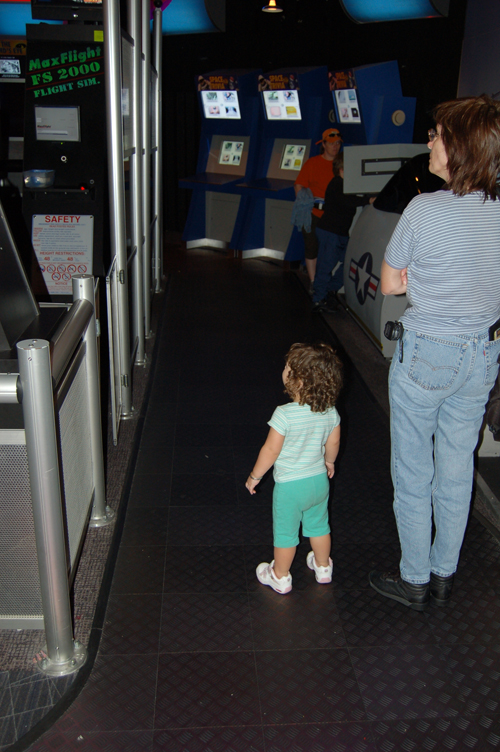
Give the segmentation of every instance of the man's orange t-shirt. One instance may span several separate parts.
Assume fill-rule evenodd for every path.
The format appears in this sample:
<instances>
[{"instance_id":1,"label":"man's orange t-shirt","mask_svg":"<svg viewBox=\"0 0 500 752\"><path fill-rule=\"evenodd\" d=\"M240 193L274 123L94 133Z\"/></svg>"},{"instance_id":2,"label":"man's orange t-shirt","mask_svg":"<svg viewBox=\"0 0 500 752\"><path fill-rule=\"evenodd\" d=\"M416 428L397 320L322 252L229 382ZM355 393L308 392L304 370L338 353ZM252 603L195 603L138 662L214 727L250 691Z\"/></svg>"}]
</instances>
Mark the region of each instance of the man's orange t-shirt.
<instances>
[{"instance_id":1,"label":"man's orange t-shirt","mask_svg":"<svg viewBox=\"0 0 500 752\"><path fill-rule=\"evenodd\" d=\"M333 172L332 161L325 160L322 155L318 155L307 160L300 171L295 183L311 190L315 198L324 198L327 186L334 176ZM313 207L312 213L319 217L323 215L323 211Z\"/></svg>"}]
</instances>

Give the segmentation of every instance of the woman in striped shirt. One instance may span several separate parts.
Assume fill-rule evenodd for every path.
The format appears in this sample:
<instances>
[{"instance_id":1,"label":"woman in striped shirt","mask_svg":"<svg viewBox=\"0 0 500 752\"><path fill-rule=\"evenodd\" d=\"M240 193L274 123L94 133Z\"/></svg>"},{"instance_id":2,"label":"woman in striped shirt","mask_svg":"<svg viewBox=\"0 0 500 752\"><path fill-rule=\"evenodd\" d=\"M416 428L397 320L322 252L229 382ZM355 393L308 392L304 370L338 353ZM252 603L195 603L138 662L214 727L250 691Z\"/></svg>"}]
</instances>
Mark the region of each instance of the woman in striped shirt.
<instances>
[{"instance_id":1,"label":"woman in striped shirt","mask_svg":"<svg viewBox=\"0 0 500 752\"><path fill-rule=\"evenodd\" d=\"M370 572L370 584L378 593L419 611L431 600L438 606L448 605L469 513L473 475L473 458L488 396L497 376L500 340L493 341L492 333L500 316L500 205L498 183L500 168L500 103L484 95L445 102L435 109L436 129L429 130L430 171L446 180L445 189L415 197L404 211L386 250L381 277L381 292L386 295L407 293L408 306L401 318L402 332L391 366L389 379L394 507L402 554L398 573Z\"/></svg>"}]
</instances>

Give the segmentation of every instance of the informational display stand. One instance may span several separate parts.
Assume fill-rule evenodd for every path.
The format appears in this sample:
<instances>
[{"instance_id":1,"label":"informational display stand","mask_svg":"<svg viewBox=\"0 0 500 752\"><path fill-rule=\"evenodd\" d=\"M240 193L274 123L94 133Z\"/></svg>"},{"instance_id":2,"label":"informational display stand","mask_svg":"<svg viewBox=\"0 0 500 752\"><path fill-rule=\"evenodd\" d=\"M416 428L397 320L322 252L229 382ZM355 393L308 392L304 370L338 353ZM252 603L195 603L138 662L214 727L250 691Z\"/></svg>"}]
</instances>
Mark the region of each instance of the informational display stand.
<instances>
[{"instance_id":1,"label":"informational display stand","mask_svg":"<svg viewBox=\"0 0 500 752\"><path fill-rule=\"evenodd\" d=\"M203 246L221 249L231 246L236 220L242 200L241 192L235 190L235 185L243 180L251 180L254 174L259 137L259 124L261 117L257 86L259 71L229 71L225 70L198 76L196 80L202 117L202 128L196 174L179 180L179 187L193 190L183 237L189 247Z\"/></svg>"},{"instance_id":2,"label":"informational display stand","mask_svg":"<svg viewBox=\"0 0 500 752\"><path fill-rule=\"evenodd\" d=\"M331 123L333 109L326 67L300 68L273 71L260 78L259 87L263 120L260 151L254 177L236 185L246 199L244 209L238 216L233 239L234 248L242 252L243 258L266 257L292 261L303 258L303 237L292 224L293 203L295 199L294 183L303 163L319 149L314 145L323 132Z\"/></svg>"},{"instance_id":3,"label":"informational display stand","mask_svg":"<svg viewBox=\"0 0 500 752\"><path fill-rule=\"evenodd\" d=\"M403 97L397 60L382 63L347 69L330 71L328 75L331 94L338 125L346 144L378 144L411 143L413 139L413 133L416 99L412 97Z\"/></svg>"},{"instance_id":4,"label":"informational display stand","mask_svg":"<svg viewBox=\"0 0 500 752\"><path fill-rule=\"evenodd\" d=\"M105 240L107 183L106 174L106 135L103 27L93 25L55 25L35 24L27 26L23 214L50 297L55 300L71 299L71 276L77 272L103 277L109 262ZM44 181L44 175L51 175L50 180Z\"/></svg>"}]
</instances>

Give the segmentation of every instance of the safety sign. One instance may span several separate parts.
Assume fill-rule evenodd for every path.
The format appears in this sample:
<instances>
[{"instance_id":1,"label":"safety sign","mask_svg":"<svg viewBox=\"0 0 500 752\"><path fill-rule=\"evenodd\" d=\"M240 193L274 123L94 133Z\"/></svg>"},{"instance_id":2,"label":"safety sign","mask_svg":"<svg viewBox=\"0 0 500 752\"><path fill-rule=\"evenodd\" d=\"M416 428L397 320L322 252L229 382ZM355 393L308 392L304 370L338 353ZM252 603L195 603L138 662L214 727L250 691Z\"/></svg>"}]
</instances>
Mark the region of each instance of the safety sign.
<instances>
[{"instance_id":1,"label":"safety sign","mask_svg":"<svg viewBox=\"0 0 500 752\"><path fill-rule=\"evenodd\" d=\"M49 293L53 295L72 295L72 284L71 279L74 274L92 274L93 242L93 231L94 219L93 215L51 214L32 216L32 244Z\"/></svg>"}]
</instances>

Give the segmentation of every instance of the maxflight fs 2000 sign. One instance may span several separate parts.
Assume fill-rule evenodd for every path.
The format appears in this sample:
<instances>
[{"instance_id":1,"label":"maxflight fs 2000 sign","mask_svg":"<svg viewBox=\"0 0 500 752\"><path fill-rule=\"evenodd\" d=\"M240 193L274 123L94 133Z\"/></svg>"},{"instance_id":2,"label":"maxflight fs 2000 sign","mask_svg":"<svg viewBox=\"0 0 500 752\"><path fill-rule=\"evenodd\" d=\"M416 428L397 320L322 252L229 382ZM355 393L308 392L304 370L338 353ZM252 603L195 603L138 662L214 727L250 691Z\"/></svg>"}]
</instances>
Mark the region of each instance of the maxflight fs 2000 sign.
<instances>
[{"instance_id":1,"label":"maxflight fs 2000 sign","mask_svg":"<svg viewBox=\"0 0 500 752\"><path fill-rule=\"evenodd\" d=\"M64 92L101 84L101 77L104 73L103 64L103 51L101 46L87 46L86 50L81 51L73 50L64 51L55 56L44 58L33 58L29 59L26 81L26 89L32 91L35 98L41 98Z\"/></svg>"}]
</instances>

